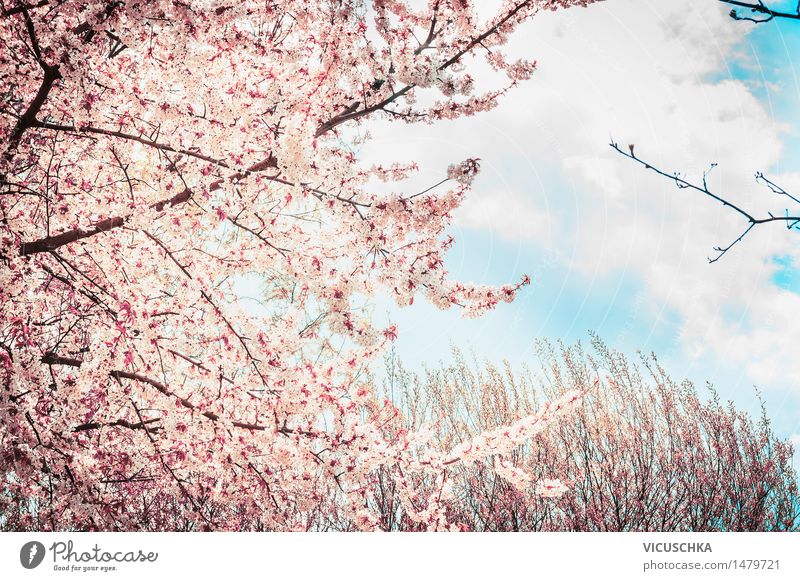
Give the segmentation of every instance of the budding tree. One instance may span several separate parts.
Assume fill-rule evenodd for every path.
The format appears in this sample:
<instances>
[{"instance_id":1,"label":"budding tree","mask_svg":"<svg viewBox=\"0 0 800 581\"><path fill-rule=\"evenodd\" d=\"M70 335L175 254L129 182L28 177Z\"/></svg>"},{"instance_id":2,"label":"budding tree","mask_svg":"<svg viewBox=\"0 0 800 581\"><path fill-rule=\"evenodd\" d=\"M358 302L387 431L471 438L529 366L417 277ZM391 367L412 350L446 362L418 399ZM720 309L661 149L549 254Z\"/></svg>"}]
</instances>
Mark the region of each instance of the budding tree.
<instances>
[{"instance_id":1,"label":"budding tree","mask_svg":"<svg viewBox=\"0 0 800 581\"><path fill-rule=\"evenodd\" d=\"M592 350L540 342L537 349L537 366L519 372L466 360L458 351L449 365L428 370L422 378L389 359L388 387L404 413L397 425L410 429L428 422L436 440L445 444L472 439L479 432L514 423L514 419L537 408L539 400L577 389L584 394L575 409L502 458L484 458L471 463L461 462L449 475L453 494L447 505L451 515L468 531L796 531L800 528L800 498L791 442L776 437L764 411L756 421L731 403L723 404L712 387L711 398L703 399L691 382L672 379L654 355L635 362L606 347L597 337L592 337ZM375 485L374 507L387 528L418 531L418 525L399 510L395 483L388 474ZM561 483L546 488L550 474L558 474ZM547 498L552 491L560 493L556 499Z\"/></svg>"},{"instance_id":2,"label":"budding tree","mask_svg":"<svg viewBox=\"0 0 800 581\"><path fill-rule=\"evenodd\" d=\"M345 521L366 529L379 525L366 500L370 480L380 469L393 472L408 512L428 529L453 526L439 505L447 493L447 468L467 458L500 454L531 434L577 397L573 393L513 425L513 435L494 430L478 446L441 449L427 441L424 431L399 434L383 429L397 411L387 402L376 404L363 372L397 330L376 328L360 309L361 299L383 289L403 307L420 295L440 308L456 307L475 317L512 298L528 278L497 289L448 279L443 257L453 241L444 231L479 169L475 159L453 164L433 187L419 192L401 191L414 165L363 166L354 152L361 128L375 118L430 123L490 110L507 90L531 75L536 63L507 59L502 47L518 25L541 10L588 5L592 0L505 0L493 15L480 18L469 0L431 0L421 7L394 0L236 2L192 0L0 1L0 303L0 447L4 528L77 529L326 529ZM483 59L508 82L479 93L467 68L473 59ZM259 277L265 301L257 308L244 308L236 285L247 277ZM421 478L438 482L438 489L424 498L414 484ZM374 181L397 182L398 195L377 194Z\"/></svg>"}]
</instances>

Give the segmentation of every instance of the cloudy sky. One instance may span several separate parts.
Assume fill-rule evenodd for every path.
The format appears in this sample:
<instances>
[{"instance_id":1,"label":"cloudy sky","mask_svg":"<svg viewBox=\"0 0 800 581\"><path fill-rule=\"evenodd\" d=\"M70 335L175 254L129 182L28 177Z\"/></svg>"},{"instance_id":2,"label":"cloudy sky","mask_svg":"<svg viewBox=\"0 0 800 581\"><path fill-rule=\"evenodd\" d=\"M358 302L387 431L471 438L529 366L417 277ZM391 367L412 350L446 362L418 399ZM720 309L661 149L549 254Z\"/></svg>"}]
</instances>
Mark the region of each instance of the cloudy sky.
<instances>
[{"instance_id":1,"label":"cloudy sky","mask_svg":"<svg viewBox=\"0 0 800 581\"><path fill-rule=\"evenodd\" d=\"M447 360L451 343L496 362L506 358L516 365L532 360L532 342L539 337L585 342L594 330L611 346L634 356L637 350L655 351L672 375L704 385L708 380L743 409L757 411L754 384L762 390L779 435L800 439L800 234L776 225L762 226L715 265L707 263L714 246L731 243L746 226L740 217L698 193L680 189L614 152L608 145L611 138L660 167L698 181L711 163L719 164L709 176L709 186L759 215L785 211L786 203L753 180L757 170L787 188L800 193L800 84L792 60L800 51L800 23L786 22L756 26L728 18L729 7L713 0L610 0L590 7L542 14L519 31L511 53L539 60L535 77L513 92L490 114L432 126L381 125L372 131L374 139L361 155L365 160L419 160L422 180L437 181L448 164L469 157L480 157L483 165L473 193L457 214L452 232L459 240L448 262L454 277L477 282L504 283L529 273L534 282L516 302L477 320L462 319L457 311L442 312L421 303L402 310L380 302L375 315L399 323L399 355L414 368Z\"/></svg>"}]
</instances>

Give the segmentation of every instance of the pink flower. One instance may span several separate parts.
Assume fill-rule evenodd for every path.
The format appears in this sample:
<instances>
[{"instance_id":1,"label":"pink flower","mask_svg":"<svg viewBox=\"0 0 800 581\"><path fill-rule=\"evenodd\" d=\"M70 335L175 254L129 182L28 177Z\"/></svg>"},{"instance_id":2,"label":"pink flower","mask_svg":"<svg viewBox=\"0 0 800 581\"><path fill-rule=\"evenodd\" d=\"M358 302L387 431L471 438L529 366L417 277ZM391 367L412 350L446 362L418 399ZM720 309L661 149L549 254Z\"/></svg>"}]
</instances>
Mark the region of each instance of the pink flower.
<instances>
[{"instance_id":1,"label":"pink flower","mask_svg":"<svg viewBox=\"0 0 800 581\"><path fill-rule=\"evenodd\" d=\"M566 493L568 489L560 480L552 479L545 479L536 483L535 490L537 495L547 498L559 498Z\"/></svg>"}]
</instances>

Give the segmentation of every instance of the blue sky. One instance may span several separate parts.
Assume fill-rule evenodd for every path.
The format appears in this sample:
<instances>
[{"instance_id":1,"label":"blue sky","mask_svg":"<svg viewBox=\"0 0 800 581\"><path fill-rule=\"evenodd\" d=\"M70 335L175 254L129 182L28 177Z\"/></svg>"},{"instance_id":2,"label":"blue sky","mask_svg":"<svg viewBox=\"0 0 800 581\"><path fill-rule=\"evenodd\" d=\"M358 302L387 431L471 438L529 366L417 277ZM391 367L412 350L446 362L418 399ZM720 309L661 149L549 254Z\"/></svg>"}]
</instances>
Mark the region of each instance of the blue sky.
<instances>
[{"instance_id":1,"label":"blue sky","mask_svg":"<svg viewBox=\"0 0 800 581\"><path fill-rule=\"evenodd\" d=\"M752 85L755 94L774 117L790 128L782 134L784 151L776 163L763 171L774 173L800 171L797 161L800 157L800 79L796 63L800 65L800 21L777 19L754 27L738 49L749 55L750 66L742 66L736 60L728 73L732 78L741 79ZM793 438L796 448L800 448L800 399L797 392L786 394L781 389L768 389L768 408L776 423L776 429L784 436ZM800 296L800 262L788 255L777 254L770 258L779 268L770 280L776 286ZM790 11L797 6L796 2L774 2L773 7ZM797 359L788 359L785 366L787 376L794 372ZM800 245L800 231L793 233L794 245ZM793 313L786 313L788 319L793 317ZM770 90L771 85L778 89Z\"/></svg>"},{"instance_id":2,"label":"blue sky","mask_svg":"<svg viewBox=\"0 0 800 581\"><path fill-rule=\"evenodd\" d=\"M529 273L534 283L515 301L478 320L463 319L456 310L442 312L420 301L402 310L383 300L376 305L375 318L399 324L398 355L413 369L448 361L451 344L495 362L507 359L515 366L533 362L532 343L539 338L587 342L593 330L610 346L634 357L637 350L654 351L676 379L688 378L700 386L711 380L724 398L755 414L759 409L753 385L762 389L778 435L800 439L800 378L793 376L793 347L800 338L800 326L790 318L800 307L800 231L792 236L779 226L757 233L718 264L707 264L713 245L731 241L742 229L736 217L699 195L680 190L609 150L609 135L625 144L635 142L639 156L696 178L710 162L719 163L710 184L757 211L780 208L780 203L753 182L753 173L760 170L800 192L800 90L793 60L800 52L800 23L782 22L755 26L730 20L724 6L712 1L615 0L585 9L543 15L525 29L511 51L540 59L539 72L492 113L438 127L378 128L363 155L367 160L414 159L421 161L420 184L436 180L447 164L471 156L481 157L483 168L471 197L457 214L451 231L458 241L447 262L455 279L502 284Z\"/></svg>"}]
</instances>

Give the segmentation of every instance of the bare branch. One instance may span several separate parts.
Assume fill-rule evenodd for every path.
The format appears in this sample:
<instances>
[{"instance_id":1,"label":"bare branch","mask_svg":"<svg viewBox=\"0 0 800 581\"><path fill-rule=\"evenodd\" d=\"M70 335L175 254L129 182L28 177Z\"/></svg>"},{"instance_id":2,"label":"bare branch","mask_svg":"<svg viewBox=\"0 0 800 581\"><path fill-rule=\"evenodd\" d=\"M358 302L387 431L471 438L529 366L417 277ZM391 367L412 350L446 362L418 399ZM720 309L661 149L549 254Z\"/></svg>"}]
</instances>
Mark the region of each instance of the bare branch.
<instances>
[{"instance_id":1,"label":"bare branch","mask_svg":"<svg viewBox=\"0 0 800 581\"><path fill-rule=\"evenodd\" d=\"M762 16L743 16L740 12L735 9L731 10L730 15L733 19L738 20L748 21L756 23L765 23L777 18L800 20L800 2L794 12L787 12L774 10L761 0L754 2L748 2L737 0L719 0L720 2L749 10L751 13Z\"/></svg>"},{"instance_id":2,"label":"bare branch","mask_svg":"<svg viewBox=\"0 0 800 581\"><path fill-rule=\"evenodd\" d=\"M719 246L713 248L718 253L714 258L709 257L710 264L716 262L730 250L745 238L755 226L770 223L784 223L788 229L796 228L800 222L800 215L790 215L788 209L785 216L776 216L770 213L767 218L757 218L747 211L710 190L707 183L707 177L709 173L717 164L712 164L708 170L704 172L702 184L695 184L685 179L677 172L670 174L641 159L635 154L633 145L628 146L628 152L612 140L609 146L620 154L640 164L649 170L674 182L679 189L691 189L707 196L719 202L744 218L748 225L740 235L725 247ZM786 196L799 203L796 198L766 178L760 172L756 174L756 180L766 184L774 193Z\"/></svg>"}]
</instances>

